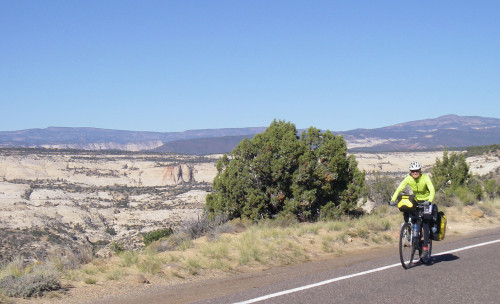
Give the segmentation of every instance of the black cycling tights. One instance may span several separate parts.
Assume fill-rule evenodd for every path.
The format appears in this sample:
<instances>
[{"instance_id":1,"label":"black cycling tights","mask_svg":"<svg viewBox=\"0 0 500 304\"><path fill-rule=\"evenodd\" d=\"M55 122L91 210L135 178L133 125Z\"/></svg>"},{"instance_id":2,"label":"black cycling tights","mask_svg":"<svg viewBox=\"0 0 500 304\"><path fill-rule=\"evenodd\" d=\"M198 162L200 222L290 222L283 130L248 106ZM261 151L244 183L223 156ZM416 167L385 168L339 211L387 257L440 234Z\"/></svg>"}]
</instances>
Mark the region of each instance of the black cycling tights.
<instances>
[{"instance_id":1,"label":"black cycling tights","mask_svg":"<svg viewBox=\"0 0 500 304\"><path fill-rule=\"evenodd\" d=\"M424 240L423 247L428 247L430 232L430 221L426 220L423 220L422 222L422 226L423 230Z\"/></svg>"}]
</instances>

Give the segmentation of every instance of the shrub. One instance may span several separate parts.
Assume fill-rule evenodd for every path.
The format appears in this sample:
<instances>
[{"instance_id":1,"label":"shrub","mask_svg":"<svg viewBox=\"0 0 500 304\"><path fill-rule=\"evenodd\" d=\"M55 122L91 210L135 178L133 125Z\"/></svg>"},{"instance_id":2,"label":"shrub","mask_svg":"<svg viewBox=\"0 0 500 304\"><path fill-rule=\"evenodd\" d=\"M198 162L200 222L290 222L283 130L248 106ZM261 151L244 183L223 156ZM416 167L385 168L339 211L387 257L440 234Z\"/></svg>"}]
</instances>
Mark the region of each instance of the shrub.
<instances>
[{"instance_id":1,"label":"shrub","mask_svg":"<svg viewBox=\"0 0 500 304\"><path fill-rule=\"evenodd\" d=\"M455 194L460 200L463 204L467 206L474 205L477 199L476 195L468 189L464 187L457 187L454 191Z\"/></svg>"},{"instance_id":2,"label":"shrub","mask_svg":"<svg viewBox=\"0 0 500 304\"><path fill-rule=\"evenodd\" d=\"M53 267L59 271L63 271L67 269L74 269L78 268L81 264L86 264L92 261L93 257L92 250L90 247L84 247L74 251L64 252L53 252L48 256L47 260L47 264Z\"/></svg>"},{"instance_id":3,"label":"shrub","mask_svg":"<svg viewBox=\"0 0 500 304\"><path fill-rule=\"evenodd\" d=\"M30 188L26 190L24 194L20 196L22 197L21 198L25 199L26 200L30 200L30 197L33 191L33 189L31 185Z\"/></svg>"},{"instance_id":4,"label":"shrub","mask_svg":"<svg viewBox=\"0 0 500 304\"><path fill-rule=\"evenodd\" d=\"M495 216L496 214L496 208L495 203L494 203L491 201L486 201L488 202L483 202L483 203L478 205L478 208L482 210L487 216Z\"/></svg>"},{"instance_id":5,"label":"shrub","mask_svg":"<svg viewBox=\"0 0 500 304\"><path fill-rule=\"evenodd\" d=\"M179 232L173 234L166 239L161 240L157 242L152 243L150 246L157 250L158 252L162 252L170 250L184 250L190 247L191 241L191 236L184 232Z\"/></svg>"},{"instance_id":6,"label":"shrub","mask_svg":"<svg viewBox=\"0 0 500 304\"><path fill-rule=\"evenodd\" d=\"M89 284L96 284L97 282L98 281L94 278L90 277L88 279L87 277L84 281L84 283Z\"/></svg>"},{"instance_id":7,"label":"shrub","mask_svg":"<svg viewBox=\"0 0 500 304\"><path fill-rule=\"evenodd\" d=\"M110 235L113 236L117 234L115 229L111 227L107 227L105 231Z\"/></svg>"},{"instance_id":8,"label":"shrub","mask_svg":"<svg viewBox=\"0 0 500 304\"><path fill-rule=\"evenodd\" d=\"M164 228L166 229L162 229L146 233L143 236L143 241L146 246L147 246L153 242L169 236L173 233L173 230L170 228Z\"/></svg>"},{"instance_id":9,"label":"shrub","mask_svg":"<svg viewBox=\"0 0 500 304\"><path fill-rule=\"evenodd\" d=\"M201 217L196 220L190 221L185 224L181 231L189 235L191 239L195 239L200 237L210 232L217 234L215 230L219 229L220 232L224 228L219 228L222 226L228 221L228 216L225 214L217 214L209 217L207 214L203 214ZM212 237L215 235L213 233Z\"/></svg>"},{"instance_id":10,"label":"shrub","mask_svg":"<svg viewBox=\"0 0 500 304\"><path fill-rule=\"evenodd\" d=\"M213 229L207 232L206 235L208 240L214 240L218 239L221 234L226 233L233 233L236 231L236 227L233 224L229 223L225 223L225 224L218 226L217 226Z\"/></svg>"},{"instance_id":11,"label":"shrub","mask_svg":"<svg viewBox=\"0 0 500 304\"><path fill-rule=\"evenodd\" d=\"M13 258L11 262L4 266L3 269L8 275L11 275L15 277L19 277L23 275L25 273L25 269L23 259L21 256L17 256Z\"/></svg>"},{"instance_id":12,"label":"shrub","mask_svg":"<svg viewBox=\"0 0 500 304\"><path fill-rule=\"evenodd\" d=\"M374 174L374 178L367 181L367 187L366 187L368 194L369 198L374 201L376 206L386 205L390 201L392 194L397 186L395 179L389 176L383 175L378 172Z\"/></svg>"},{"instance_id":13,"label":"shrub","mask_svg":"<svg viewBox=\"0 0 500 304\"><path fill-rule=\"evenodd\" d=\"M484 191L488 196L490 198L494 198L497 194L497 189L499 189L494 179L489 179L491 180L488 180L483 183L484 187Z\"/></svg>"},{"instance_id":14,"label":"shrub","mask_svg":"<svg viewBox=\"0 0 500 304\"><path fill-rule=\"evenodd\" d=\"M444 150L442 160L437 157L435 164L431 170L434 185L436 188L436 190L442 189L448 187L454 188L465 185L471 177L471 175L469 171L469 167L465 159L465 155L453 152L449 155L447 150Z\"/></svg>"},{"instance_id":15,"label":"shrub","mask_svg":"<svg viewBox=\"0 0 500 304\"><path fill-rule=\"evenodd\" d=\"M124 251L125 251L124 246L122 243L112 242L110 246L110 250L116 253L120 253Z\"/></svg>"},{"instance_id":16,"label":"shrub","mask_svg":"<svg viewBox=\"0 0 500 304\"><path fill-rule=\"evenodd\" d=\"M476 177L478 176L473 176L470 180L467 185L467 187L471 193L475 196L476 200L480 200L483 198L484 194L483 195L482 182Z\"/></svg>"},{"instance_id":17,"label":"shrub","mask_svg":"<svg viewBox=\"0 0 500 304\"><path fill-rule=\"evenodd\" d=\"M42 272L31 272L18 277L11 275L4 277L0 282L0 287L7 296L24 298L42 296L44 292L56 290L61 288L60 280L54 271L44 271Z\"/></svg>"},{"instance_id":18,"label":"shrub","mask_svg":"<svg viewBox=\"0 0 500 304\"><path fill-rule=\"evenodd\" d=\"M449 191L443 192L445 191L441 191L436 194L436 196L434 202L440 209L442 206L447 207L451 207L455 206L459 207L462 206L462 202Z\"/></svg>"}]
</instances>

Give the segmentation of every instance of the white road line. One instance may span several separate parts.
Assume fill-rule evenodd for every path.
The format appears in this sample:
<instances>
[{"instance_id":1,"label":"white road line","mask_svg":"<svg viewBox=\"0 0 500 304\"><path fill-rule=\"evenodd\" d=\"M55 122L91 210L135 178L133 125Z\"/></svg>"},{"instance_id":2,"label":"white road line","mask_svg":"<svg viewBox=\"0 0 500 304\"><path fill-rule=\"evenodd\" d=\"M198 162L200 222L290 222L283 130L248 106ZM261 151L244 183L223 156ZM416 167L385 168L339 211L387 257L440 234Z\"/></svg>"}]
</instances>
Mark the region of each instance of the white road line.
<instances>
[{"instance_id":1,"label":"white road line","mask_svg":"<svg viewBox=\"0 0 500 304\"><path fill-rule=\"evenodd\" d=\"M389 265L370 270L331 279L312 284L299 287L275 293L244 301L233 303L236 304L245 304L254 303L276 297L300 291L309 289L328 284L339 281L348 279L359 276L381 271L395 267L400 266L400 262L395 264ZM438 256L457 252L488 245L500 242L500 239L491 241L469 246L464 247L431 255L434 256Z\"/></svg>"}]
</instances>

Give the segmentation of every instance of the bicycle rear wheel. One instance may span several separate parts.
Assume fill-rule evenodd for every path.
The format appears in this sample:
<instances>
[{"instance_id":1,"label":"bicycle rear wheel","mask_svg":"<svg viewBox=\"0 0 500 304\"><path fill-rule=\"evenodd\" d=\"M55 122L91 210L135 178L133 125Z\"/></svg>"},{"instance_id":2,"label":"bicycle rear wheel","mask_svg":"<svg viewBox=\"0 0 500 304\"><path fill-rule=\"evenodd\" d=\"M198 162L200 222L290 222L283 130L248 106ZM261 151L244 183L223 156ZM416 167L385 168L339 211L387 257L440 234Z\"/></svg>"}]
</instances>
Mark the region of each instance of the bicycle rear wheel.
<instances>
[{"instance_id":1,"label":"bicycle rear wheel","mask_svg":"<svg viewBox=\"0 0 500 304\"><path fill-rule=\"evenodd\" d=\"M407 269L411 267L413 263L413 259L415 252L415 248L414 243L412 237L412 231L410 223L404 223L401 229L399 243L399 248L400 260L403 268Z\"/></svg>"}]
</instances>

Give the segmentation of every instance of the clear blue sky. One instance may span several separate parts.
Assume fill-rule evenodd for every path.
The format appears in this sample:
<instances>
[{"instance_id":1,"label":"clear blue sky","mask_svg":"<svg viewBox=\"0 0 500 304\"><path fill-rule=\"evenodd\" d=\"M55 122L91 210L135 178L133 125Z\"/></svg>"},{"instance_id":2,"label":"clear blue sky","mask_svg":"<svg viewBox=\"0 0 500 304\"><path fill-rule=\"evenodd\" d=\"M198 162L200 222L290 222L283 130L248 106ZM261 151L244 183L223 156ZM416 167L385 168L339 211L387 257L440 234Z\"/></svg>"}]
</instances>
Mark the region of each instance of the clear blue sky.
<instances>
[{"instance_id":1,"label":"clear blue sky","mask_svg":"<svg viewBox=\"0 0 500 304\"><path fill-rule=\"evenodd\" d=\"M90 127L127 130L167 132L202 129L268 126L274 118L292 122L299 128L314 127L339 131L361 128L373 128L449 114L500 118L500 1L292 1L254 0L102 1L0 0L0 131L49 127Z\"/></svg>"}]
</instances>

